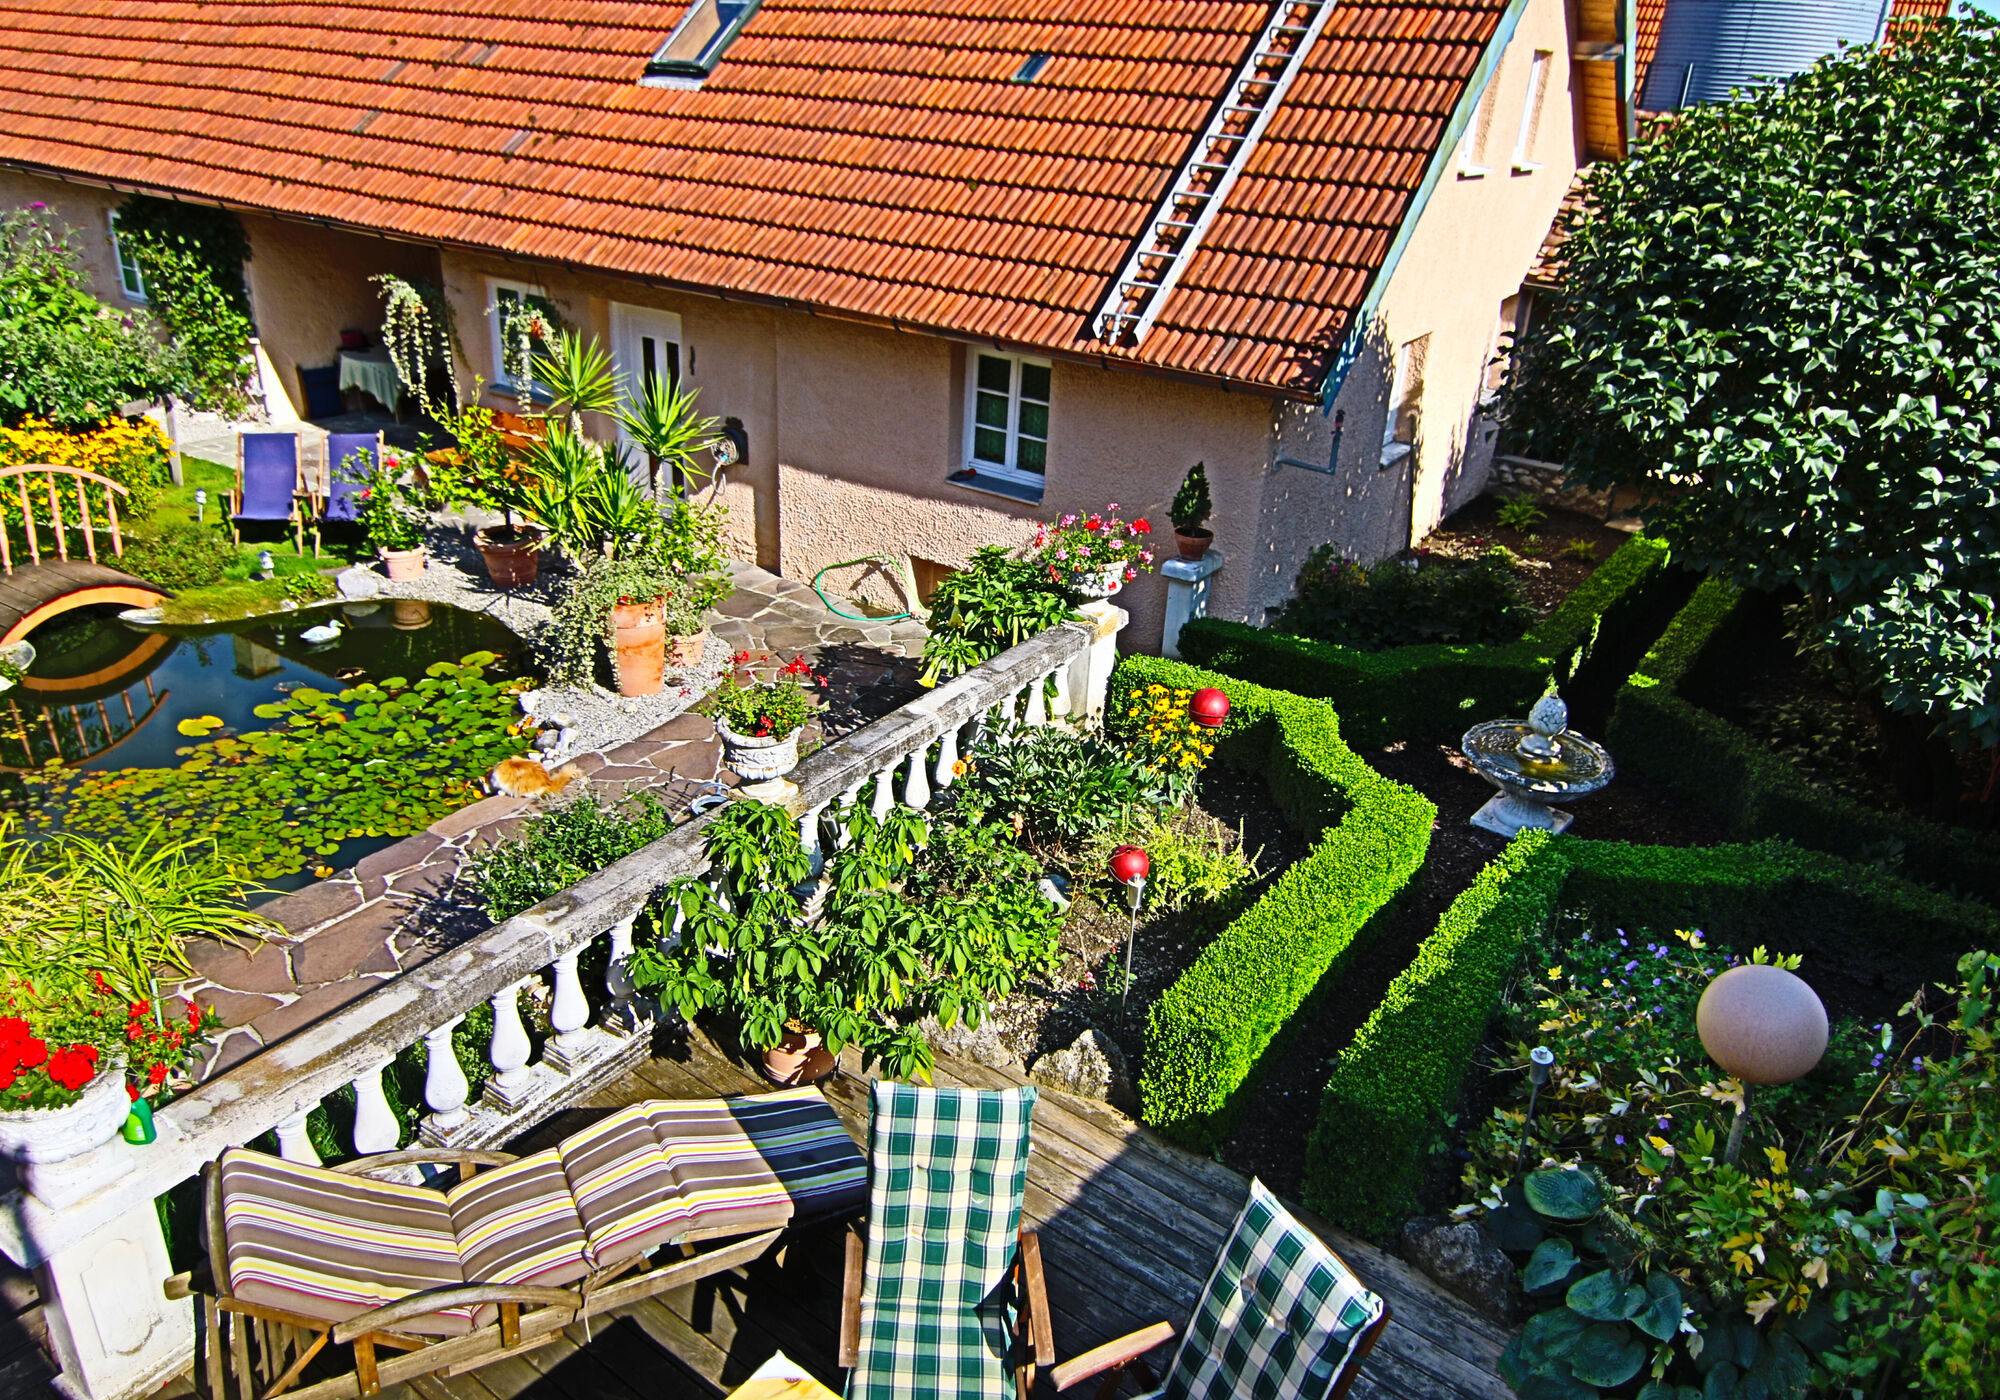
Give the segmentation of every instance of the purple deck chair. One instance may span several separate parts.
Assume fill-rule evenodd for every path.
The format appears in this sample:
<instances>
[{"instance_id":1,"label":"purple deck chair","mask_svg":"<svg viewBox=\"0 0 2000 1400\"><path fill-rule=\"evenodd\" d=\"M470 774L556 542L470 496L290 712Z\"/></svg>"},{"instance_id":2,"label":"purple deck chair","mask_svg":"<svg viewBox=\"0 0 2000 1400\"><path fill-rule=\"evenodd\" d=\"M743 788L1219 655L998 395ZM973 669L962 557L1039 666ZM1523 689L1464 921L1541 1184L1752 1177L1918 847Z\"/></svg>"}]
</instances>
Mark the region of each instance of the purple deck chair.
<instances>
[{"instance_id":1,"label":"purple deck chair","mask_svg":"<svg viewBox=\"0 0 2000 1400\"><path fill-rule=\"evenodd\" d=\"M299 508L299 439L296 433L239 432L238 487L230 494L232 533L240 545L240 524L281 522L293 525L297 547L303 552L303 518Z\"/></svg>"},{"instance_id":2,"label":"purple deck chair","mask_svg":"<svg viewBox=\"0 0 2000 1400\"><path fill-rule=\"evenodd\" d=\"M383 443L381 433L329 434L326 444L326 496L315 525L316 544L319 527L329 524L352 524L360 519L360 498L369 477L382 460Z\"/></svg>"}]
</instances>

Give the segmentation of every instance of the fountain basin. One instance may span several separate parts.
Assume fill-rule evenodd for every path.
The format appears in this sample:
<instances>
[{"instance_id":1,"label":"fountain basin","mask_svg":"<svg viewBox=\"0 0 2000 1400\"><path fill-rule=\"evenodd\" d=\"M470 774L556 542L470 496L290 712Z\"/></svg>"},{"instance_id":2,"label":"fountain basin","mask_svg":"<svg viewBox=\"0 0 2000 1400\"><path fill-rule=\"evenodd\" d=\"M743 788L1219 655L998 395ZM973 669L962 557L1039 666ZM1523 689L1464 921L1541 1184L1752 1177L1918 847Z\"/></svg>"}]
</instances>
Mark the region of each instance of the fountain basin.
<instances>
[{"instance_id":1,"label":"fountain basin","mask_svg":"<svg viewBox=\"0 0 2000 1400\"><path fill-rule=\"evenodd\" d=\"M1611 757L1602 746L1569 730L1552 733L1519 719L1483 722L1464 733L1460 747L1479 774L1495 787L1497 793L1470 819L1473 826L1510 837L1528 827L1562 832L1573 820L1573 815L1554 804L1594 792L1605 786L1616 773Z\"/></svg>"}]
</instances>

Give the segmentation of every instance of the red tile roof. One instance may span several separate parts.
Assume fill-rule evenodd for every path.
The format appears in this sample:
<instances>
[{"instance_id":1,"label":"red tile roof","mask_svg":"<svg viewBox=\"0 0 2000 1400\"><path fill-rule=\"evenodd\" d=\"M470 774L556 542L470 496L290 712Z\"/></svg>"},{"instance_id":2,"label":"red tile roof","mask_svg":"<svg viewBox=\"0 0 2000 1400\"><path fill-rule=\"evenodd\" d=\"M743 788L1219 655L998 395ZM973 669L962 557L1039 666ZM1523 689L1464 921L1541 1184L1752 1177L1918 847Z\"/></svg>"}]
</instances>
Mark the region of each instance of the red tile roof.
<instances>
[{"instance_id":1,"label":"red tile roof","mask_svg":"<svg viewBox=\"0 0 2000 1400\"><path fill-rule=\"evenodd\" d=\"M636 80L682 6L614 0L343 0L309 3L146 0L0 0L0 161L784 303L809 304L847 315L1298 391L1317 385L1383 257L1506 0L1342 0L1151 334L1129 351L1082 340L1088 316L1270 7L1258 0L767 0L699 92L642 86ZM1038 49L1055 55L1033 84L1006 81Z\"/></svg>"},{"instance_id":2,"label":"red tile roof","mask_svg":"<svg viewBox=\"0 0 2000 1400\"><path fill-rule=\"evenodd\" d=\"M1636 17L1634 43L1634 80L1633 97L1634 103L1643 91L1648 71L1656 56L1668 0L1636 0Z\"/></svg>"}]
</instances>

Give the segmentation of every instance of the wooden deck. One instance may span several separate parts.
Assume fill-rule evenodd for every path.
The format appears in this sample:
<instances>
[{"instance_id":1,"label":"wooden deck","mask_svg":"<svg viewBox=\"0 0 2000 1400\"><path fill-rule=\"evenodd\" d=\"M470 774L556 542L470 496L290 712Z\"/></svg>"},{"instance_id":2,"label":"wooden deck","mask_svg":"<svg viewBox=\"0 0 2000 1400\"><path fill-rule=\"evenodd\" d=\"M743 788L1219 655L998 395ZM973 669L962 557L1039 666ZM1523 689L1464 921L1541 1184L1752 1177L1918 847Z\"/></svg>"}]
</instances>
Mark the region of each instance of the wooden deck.
<instances>
[{"instance_id":1,"label":"wooden deck","mask_svg":"<svg viewBox=\"0 0 2000 1400\"><path fill-rule=\"evenodd\" d=\"M1248 1187L1245 1179L1211 1161L1175 1149L1104 1106L1044 1092L1037 1114L1026 1210L1041 1232L1060 1359L1152 1321L1185 1319ZM579 1326L558 1343L462 1377L428 1380L384 1393L400 1400L637 1400L722 1394L780 1349L839 1392L843 1377L834 1364L841 1242L832 1230L795 1234L782 1267L775 1259L639 1304L585 1339ZM1398 1259L1313 1221L1348 1261L1391 1303L1393 1319L1352 1393L1356 1400L1505 1400L1512 1394L1493 1372L1507 1335ZM709 1097L762 1090L762 1082L699 1034L535 1131L516 1150L544 1146L611 1107L646 1098ZM857 1140L865 1136L866 1081L841 1074L825 1088ZM938 1084L1001 1088L1018 1080L949 1058L940 1064Z\"/></svg>"}]
</instances>

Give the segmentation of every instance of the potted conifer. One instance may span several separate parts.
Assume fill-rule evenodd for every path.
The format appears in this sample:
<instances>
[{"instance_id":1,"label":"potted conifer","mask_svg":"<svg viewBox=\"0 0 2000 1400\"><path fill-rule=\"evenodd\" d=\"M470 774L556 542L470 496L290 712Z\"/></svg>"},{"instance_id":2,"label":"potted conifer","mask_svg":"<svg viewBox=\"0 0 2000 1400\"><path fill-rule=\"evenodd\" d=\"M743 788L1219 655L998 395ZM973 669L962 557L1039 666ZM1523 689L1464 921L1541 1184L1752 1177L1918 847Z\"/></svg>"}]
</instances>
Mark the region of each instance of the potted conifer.
<instances>
[{"instance_id":1,"label":"potted conifer","mask_svg":"<svg viewBox=\"0 0 2000 1400\"><path fill-rule=\"evenodd\" d=\"M1187 473L1169 508L1169 515L1173 525L1176 544L1180 557L1192 560L1202 558L1212 542L1214 533L1204 525L1212 512L1212 504L1205 472L1205 462L1198 461Z\"/></svg>"}]
</instances>

